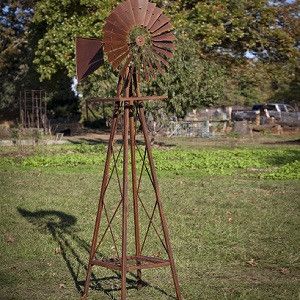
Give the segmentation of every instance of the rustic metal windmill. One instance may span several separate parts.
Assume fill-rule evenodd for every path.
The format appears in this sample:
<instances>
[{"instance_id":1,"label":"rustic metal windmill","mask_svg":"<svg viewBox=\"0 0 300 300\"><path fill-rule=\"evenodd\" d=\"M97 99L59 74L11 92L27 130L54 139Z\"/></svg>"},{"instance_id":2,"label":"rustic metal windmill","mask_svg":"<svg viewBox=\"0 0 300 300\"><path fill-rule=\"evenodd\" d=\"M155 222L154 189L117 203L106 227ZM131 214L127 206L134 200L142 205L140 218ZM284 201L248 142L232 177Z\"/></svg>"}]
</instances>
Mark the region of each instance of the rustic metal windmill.
<instances>
[{"instance_id":1,"label":"rustic metal windmill","mask_svg":"<svg viewBox=\"0 0 300 300\"><path fill-rule=\"evenodd\" d=\"M139 87L141 79L149 80L156 77L157 73L163 73L168 64L167 59L173 57L174 44L175 38L169 18L165 16L161 10L147 0L127 0L116 7L106 21L103 40L78 38L76 45L77 76L80 80L92 73L103 63L103 49L113 67L119 71L119 79L117 87L117 94L115 98L98 98L97 101L112 101L114 105L114 111L99 201L87 272L83 298L87 298L93 266L101 266L121 273L121 299L125 300L127 296L126 281L126 273L136 270L137 288L141 288L142 278L142 270L164 267L170 267L176 292L177 299L182 299L170 241L168 228L162 205L157 176L153 158L150 139L145 118L144 101L166 99L166 96L142 96ZM106 206L107 199L106 194L111 178L112 173L116 168L114 149L118 120L122 118L123 122L122 148L118 151L123 151L122 174L122 180L119 180L120 194L120 201L111 218L108 217ZM97 252L106 233L110 230L115 249L117 250L116 240L112 228L112 223L119 209L121 209L121 255L117 253L116 257L97 258ZM152 226L158 236L168 258L162 258L157 255L144 255L144 245ZM143 170L147 171L154 193L154 206L152 213L148 212L140 196L142 174ZM129 202L129 171L131 175L131 186L133 203L135 254L128 256L128 224ZM137 171L137 143L136 136L138 127L141 128L145 144L144 153L141 157L141 175ZM140 223L140 208L145 210L149 222L142 242ZM99 239L100 224L104 216L108 223L103 235ZM161 228L161 233L154 225L154 213L157 212Z\"/></svg>"}]
</instances>

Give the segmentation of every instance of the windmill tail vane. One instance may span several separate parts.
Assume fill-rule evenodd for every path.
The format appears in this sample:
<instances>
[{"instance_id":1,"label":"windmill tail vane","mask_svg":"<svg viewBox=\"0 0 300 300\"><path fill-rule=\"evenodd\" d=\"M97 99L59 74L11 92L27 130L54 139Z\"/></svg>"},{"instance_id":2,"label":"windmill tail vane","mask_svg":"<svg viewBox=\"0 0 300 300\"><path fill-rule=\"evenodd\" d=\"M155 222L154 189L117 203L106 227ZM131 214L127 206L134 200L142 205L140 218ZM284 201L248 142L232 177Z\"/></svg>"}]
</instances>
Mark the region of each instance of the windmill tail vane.
<instances>
[{"instance_id":1,"label":"windmill tail vane","mask_svg":"<svg viewBox=\"0 0 300 300\"><path fill-rule=\"evenodd\" d=\"M181 300L182 298L170 240L169 231L161 199L159 184L153 157L151 141L146 121L144 101L165 100L166 96L141 96L139 85L142 79L148 81L156 78L158 73L164 73L169 64L168 59L172 58L175 49L173 28L168 17L164 15L161 9L147 0L126 0L118 5L111 13L107 19L103 30L103 40L81 37L76 39L76 61L77 77L79 81L85 78L103 65L105 53L111 65L119 74L116 97L112 98L94 98L98 102L109 101L114 102L114 109L99 200L91 246L84 289L82 299L87 299L91 284L92 268L98 266L118 272L121 280L120 293L121 300L127 299L127 274L135 271L136 285L137 290L143 286L142 270L170 267L172 279L176 294L176 299ZM112 200L107 191L112 184L111 180L113 175L117 177L117 184L114 188L118 190L120 198L111 216L107 204ZM154 255L146 250L146 245L150 238L151 228L154 232L165 255ZM128 225L130 210L134 218L134 253L129 254L130 249L128 241L129 234ZM148 177L153 195L152 203L148 194L146 203L141 194L141 186L145 176ZM107 233L111 233L112 243L112 250L107 257L99 254ZM115 141L120 119L122 123L122 146L116 145ZM114 232L113 226L119 214L121 222L119 227L120 239ZM139 132L143 141L143 150L136 138ZM118 176L118 166L121 158L122 176ZM133 194L130 202L129 190ZM152 210L148 209L147 205L151 205ZM132 209L128 203L132 203Z\"/></svg>"}]
</instances>

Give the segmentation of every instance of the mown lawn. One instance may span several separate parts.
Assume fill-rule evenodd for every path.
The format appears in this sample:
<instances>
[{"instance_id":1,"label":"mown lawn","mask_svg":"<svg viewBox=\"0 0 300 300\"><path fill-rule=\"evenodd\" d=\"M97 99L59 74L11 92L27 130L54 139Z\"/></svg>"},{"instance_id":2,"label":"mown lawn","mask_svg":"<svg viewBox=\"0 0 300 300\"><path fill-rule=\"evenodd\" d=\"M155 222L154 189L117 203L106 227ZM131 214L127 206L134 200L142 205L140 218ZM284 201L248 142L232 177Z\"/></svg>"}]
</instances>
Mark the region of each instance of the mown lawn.
<instances>
[{"instance_id":1,"label":"mown lawn","mask_svg":"<svg viewBox=\"0 0 300 300\"><path fill-rule=\"evenodd\" d=\"M205 144L199 140L194 141L170 139L161 143L154 151L166 214L168 219L177 267L184 299L300 299L300 267L299 260L300 238L300 146L282 143L266 144L221 143ZM70 144L72 145L31 148L0 148L0 300L25 299L79 299L83 286L90 242L93 228L106 145ZM127 299L175 299L169 269L160 269L153 271L144 271L144 280L149 284L141 290L129 289ZM118 299L118 274L95 267L90 299ZM151 186L144 176L141 195L150 211L154 204ZM108 213L112 213L114 199L118 199L116 176L108 192ZM153 236L145 246L149 254L158 255L160 251L158 243ZM115 255L108 238L100 250L103 255ZM134 286L134 273L128 276L128 286ZM142 214L141 224L144 231L147 224L147 217ZM121 220L118 215L114 224L116 229Z\"/></svg>"}]
</instances>

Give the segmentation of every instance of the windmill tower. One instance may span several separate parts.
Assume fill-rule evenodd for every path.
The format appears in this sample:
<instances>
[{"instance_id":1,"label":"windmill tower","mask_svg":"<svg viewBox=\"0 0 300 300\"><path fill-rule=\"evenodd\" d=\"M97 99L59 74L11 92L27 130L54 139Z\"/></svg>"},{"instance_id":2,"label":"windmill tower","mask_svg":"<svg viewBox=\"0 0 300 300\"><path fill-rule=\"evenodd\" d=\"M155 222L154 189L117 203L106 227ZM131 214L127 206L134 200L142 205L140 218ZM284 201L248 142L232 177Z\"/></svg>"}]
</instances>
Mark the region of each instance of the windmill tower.
<instances>
[{"instance_id":1,"label":"windmill tower","mask_svg":"<svg viewBox=\"0 0 300 300\"><path fill-rule=\"evenodd\" d=\"M114 103L114 110L100 194L100 198L95 223L86 278L83 298L87 299L91 278L92 270L96 265L121 273L121 299L125 300L127 296L126 277L128 272L136 272L137 288L142 287L142 270L166 267L170 268L176 293L177 299L182 300L174 261L167 223L163 208L159 186L145 114L144 102L162 100L168 98L164 96L142 96L140 90L140 82L144 80L148 81L163 73L169 65L167 60L173 57L174 44L175 38L170 21L156 5L146 0L127 0L117 6L107 19L104 28L103 40L93 39L77 38L76 45L77 75L79 80L83 79L103 64L103 53L105 52L113 68L119 72L119 79L115 98L99 98L98 101L110 101ZM111 200L107 195L113 173L117 174L117 183L114 187L119 193L119 200L109 216L107 205ZM150 256L145 247L150 235L152 228L162 247L165 257L160 252ZM142 180L144 172L148 176L153 194L152 202L148 198L146 203L142 198ZM109 257L100 254L107 232L111 233L112 249ZM129 229L130 221L129 215L131 211L133 217L134 253L129 253L128 241L131 237ZM117 147L115 142L118 123L122 119L122 145L118 149L118 155L116 151ZM113 226L118 214L120 215L119 231L120 239L116 236ZM138 129L140 129L143 138L144 150L140 150L137 140ZM118 175L117 161L122 158L122 174ZM147 220L148 226L142 226L142 219ZM155 217L160 226L155 225Z\"/></svg>"}]
</instances>

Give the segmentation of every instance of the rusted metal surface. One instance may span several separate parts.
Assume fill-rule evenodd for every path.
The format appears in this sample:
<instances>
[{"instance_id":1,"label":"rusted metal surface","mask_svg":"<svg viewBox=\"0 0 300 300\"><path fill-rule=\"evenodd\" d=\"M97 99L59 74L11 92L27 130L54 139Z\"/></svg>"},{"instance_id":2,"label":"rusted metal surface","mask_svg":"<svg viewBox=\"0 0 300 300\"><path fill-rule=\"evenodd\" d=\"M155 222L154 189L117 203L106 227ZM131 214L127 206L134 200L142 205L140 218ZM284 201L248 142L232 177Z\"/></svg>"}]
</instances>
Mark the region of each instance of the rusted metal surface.
<instances>
[{"instance_id":1,"label":"rusted metal surface","mask_svg":"<svg viewBox=\"0 0 300 300\"><path fill-rule=\"evenodd\" d=\"M164 56L168 58L173 58L173 54L172 52L165 49L164 49L157 47L153 47L154 51L158 53L158 54L162 54Z\"/></svg>"},{"instance_id":2,"label":"rusted metal surface","mask_svg":"<svg viewBox=\"0 0 300 300\"><path fill-rule=\"evenodd\" d=\"M128 33L131 27L118 13L117 10L114 10L108 18L109 21L112 22L119 27L121 27L124 31Z\"/></svg>"},{"instance_id":3,"label":"rusted metal surface","mask_svg":"<svg viewBox=\"0 0 300 300\"><path fill-rule=\"evenodd\" d=\"M129 65L134 66L137 59L142 61L142 75L147 81L156 77L156 73L164 73L163 68L167 67L167 64L161 63L159 58L157 62L148 62L149 57L153 60L151 51L161 52L159 53L169 59L173 57L172 52L175 48L173 44L175 37L172 31L173 28L168 17L163 14L162 10L155 5L147 0L127 0L116 7L108 18L104 28L104 50L107 54L109 61L115 69L119 69L120 72L124 73L124 71ZM137 36L133 42L131 39L131 34L138 28L144 28L144 32ZM140 51L136 51L135 46L140 47ZM160 48L155 51L156 47ZM156 43L160 43L158 47ZM167 49L161 51L159 49Z\"/></svg>"},{"instance_id":4,"label":"rusted metal surface","mask_svg":"<svg viewBox=\"0 0 300 300\"><path fill-rule=\"evenodd\" d=\"M157 36L162 34L162 33L171 31L173 28L173 27L169 22L159 28L157 30L153 31L153 36Z\"/></svg>"},{"instance_id":5,"label":"rusted metal surface","mask_svg":"<svg viewBox=\"0 0 300 300\"><path fill-rule=\"evenodd\" d=\"M155 167L153 157L151 144L145 118L145 113L144 109L143 104L139 104L139 117L141 124L145 142L147 154L148 156L151 174L153 181L153 187L155 191L157 204L158 205L161 222L162 227L165 241L167 249L167 253L170 261L173 281L174 283L177 299L181 300L182 298L180 291L180 289L177 272L176 271L173 255L173 253L170 241L169 232L165 216L162 205L159 186Z\"/></svg>"},{"instance_id":6,"label":"rusted metal surface","mask_svg":"<svg viewBox=\"0 0 300 300\"><path fill-rule=\"evenodd\" d=\"M91 278L92 266L93 259L94 260L97 248L97 244L98 238L101 219L104 203L105 194L107 187L109 179L110 164L112 156L113 146L117 128L117 124L120 112L120 104L118 101L115 106L111 131L110 135L109 144L107 151L105 166L103 176L102 184L100 192L100 195L94 230L90 252L89 262L87 272L84 290L84 295L87 297ZM118 85L118 93L123 81L120 77Z\"/></svg>"},{"instance_id":7,"label":"rusted metal surface","mask_svg":"<svg viewBox=\"0 0 300 300\"><path fill-rule=\"evenodd\" d=\"M109 61L115 69L119 69L120 74L116 97L90 99L88 103L104 102L109 101L114 103L115 107L102 182L99 201L89 259L83 297L87 299L93 266L101 266L121 273L121 300L127 299L126 276L129 271L136 271L137 288L142 288L142 270L165 267L170 267L177 299L182 300L172 251L168 228L162 205L159 187L151 147L149 133L147 128L143 103L145 101L166 100L167 96L142 96L139 87L142 78L149 80L156 77L156 73L163 73L169 65L167 60L173 57L174 44L175 38L169 18L165 16L161 10L147 0L126 0L115 8L108 18L104 28L103 45ZM112 213L109 217L105 196L112 177L115 172L117 179L117 188L121 197ZM146 243L152 231L149 229L153 229L159 241L168 258L144 256ZM146 175L150 179L155 196L151 205L143 200L141 194L142 177ZM128 255L128 215L131 207L133 211L134 233L135 237L134 241L135 255ZM98 259L96 253L101 251L101 246L107 234L111 234L114 254L110 257ZM117 128L118 120L122 118L123 124L122 145L117 152L114 144ZM121 214L121 252L118 246L117 236L114 232L113 222ZM141 128L145 145L142 151L136 141L137 128ZM147 225L143 231L140 227L141 211L146 218ZM86 69L91 54L85 54L84 59ZM143 29L132 39L131 35L136 28ZM118 162L122 159L122 175L118 173ZM101 219L105 220L107 225L100 229ZM141 54L145 47L152 53ZM129 206L129 198L132 196L133 205ZM160 224L156 224L156 213L159 218ZM132 195L129 196L130 184L132 188ZM139 54L136 58L134 50L138 50ZM139 68L136 66L136 59L139 59ZM138 160L142 167L137 168ZM81 66L80 60L77 65Z\"/></svg>"},{"instance_id":8,"label":"rusted metal surface","mask_svg":"<svg viewBox=\"0 0 300 300\"><path fill-rule=\"evenodd\" d=\"M165 49L176 50L176 46L172 43L168 42L153 42L153 45L159 48Z\"/></svg>"},{"instance_id":9,"label":"rusted metal surface","mask_svg":"<svg viewBox=\"0 0 300 300\"><path fill-rule=\"evenodd\" d=\"M117 22L113 20L111 21L107 20L105 25L103 29L105 31L111 31L117 33L115 34L123 35L123 36L127 34L127 33L126 29L122 28L122 26L118 26L118 24Z\"/></svg>"},{"instance_id":10,"label":"rusted metal surface","mask_svg":"<svg viewBox=\"0 0 300 300\"><path fill-rule=\"evenodd\" d=\"M162 13L162 10L160 8L156 7L155 7L152 13L149 21L147 25L147 28L150 29L155 23L158 19Z\"/></svg>"},{"instance_id":11,"label":"rusted metal surface","mask_svg":"<svg viewBox=\"0 0 300 300\"><path fill-rule=\"evenodd\" d=\"M151 18L152 15L156 6L156 4L152 3L148 3L147 10L144 21L144 26L146 26L147 27Z\"/></svg>"},{"instance_id":12,"label":"rusted metal surface","mask_svg":"<svg viewBox=\"0 0 300 300\"><path fill-rule=\"evenodd\" d=\"M136 3L138 3L138 13L136 17L136 25L144 25L144 23L147 11L148 3L148 1L144 0L137 0Z\"/></svg>"},{"instance_id":13,"label":"rusted metal surface","mask_svg":"<svg viewBox=\"0 0 300 300\"><path fill-rule=\"evenodd\" d=\"M139 189L137 178L137 174L136 151L136 128L133 101L130 101L130 143L131 162L132 178L132 187L133 201L134 217L135 239L135 246L136 256L141 256L140 230L139 218L138 187ZM140 268L137 272L137 285L138 289L141 288L141 272ZM137 266L140 264L137 260Z\"/></svg>"},{"instance_id":14,"label":"rusted metal surface","mask_svg":"<svg viewBox=\"0 0 300 300\"><path fill-rule=\"evenodd\" d=\"M115 69L118 69L123 74L127 67L135 64L135 55L133 49L134 45L130 42L130 35L135 28L140 27L145 29L150 36L150 41L152 48L147 44L148 41L146 32L136 37L135 44L141 49L151 49L168 59L173 57L172 51L175 50L174 42L176 39L172 31L173 28L168 17L163 14L162 10L152 3L147 0L127 0L116 7L108 18L103 29L104 36L102 41L98 39L90 38L76 38L76 68L78 81L80 81L98 69L103 63L103 48L107 56L109 61ZM154 79L157 72L162 73L164 72L163 68L167 68L168 64L158 58L158 62L148 62L148 59L154 57L151 53L143 51L138 55L142 55L143 64L142 73L146 80Z\"/></svg>"},{"instance_id":15,"label":"rusted metal surface","mask_svg":"<svg viewBox=\"0 0 300 300\"><path fill-rule=\"evenodd\" d=\"M173 33L167 32L169 33L165 33L157 36L152 37L152 41L161 42L174 42L176 39Z\"/></svg>"},{"instance_id":16,"label":"rusted metal surface","mask_svg":"<svg viewBox=\"0 0 300 300\"><path fill-rule=\"evenodd\" d=\"M112 66L116 69L118 67L119 67L123 60L127 58L130 53L130 52L128 49L127 51L121 54L121 55L114 59L112 56L111 62Z\"/></svg>"},{"instance_id":17,"label":"rusted metal surface","mask_svg":"<svg viewBox=\"0 0 300 300\"><path fill-rule=\"evenodd\" d=\"M129 188L128 179L129 152L129 112L130 108L128 102L125 102L124 107L124 117L123 140L123 182L122 213L122 245L121 268L121 300L125 300L127 295L126 284L126 277L128 269L127 262L127 246L128 224L128 192ZM129 93L130 87L127 81L126 92L126 97L129 97Z\"/></svg>"},{"instance_id":18,"label":"rusted metal surface","mask_svg":"<svg viewBox=\"0 0 300 300\"><path fill-rule=\"evenodd\" d=\"M76 40L76 67L77 77L78 81L80 81L92 73L96 70L102 65L104 61L103 56L103 43L100 39L96 39L77 37Z\"/></svg>"},{"instance_id":19,"label":"rusted metal surface","mask_svg":"<svg viewBox=\"0 0 300 300\"><path fill-rule=\"evenodd\" d=\"M126 270L127 272L134 271L141 272L141 270L152 269L157 268L166 267L170 266L170 261L165 259L162 259L154 257L140 256L136 255L138 256L133 256L127 257L126 264ZM96 259L92 261L92 265L95 265L105 267L105 268L117 271L121 271L122 269L122 262L117 258L113 259L105 260L106 259L100 260Z\"/></svg>"},{"instance_id":20,"label":"rusted metal surface","mask_svg":"<svg viewBox=\"0 0 300 300\"><path fill-rule=\"evenodd\" d=\"M93 266L101 266L113 270L121 272L121 299L125 300L127 296L126 283L126 274L130 271L137 271L137 287L140 288L142 280L142 270L165 267L170 267L175 288L177 299L182 299L179 286L167 224L162 205L157 176L154 163L149 135L146 123L143 101L147 100L152 97L142 97L139 88L139 81L137 72L127 69L126 74L126 79L122 88L119 83L124 80L120 77L118 88L118 96L113 100L117 100L118 105L114 115L115 121L120 113L120 103L124 103L123 108L123 146L120 150L116 160L114 153L114 139L116 127L116 121L113 123L111 136L108 147L108 151L100 196L100 201L96 221L85 288L84 295L87 296L90 282L91 272ZM111 172L115 170L121 151L123 151L123 173L122 180L119 180L119 189L122 198L119 203L110 220L106 214L105 199L105 193L111 177L108 170L112 159L114 163ZM120 208L122 212L122 253L114 258L100 259L96 259L96 252L104 239L106 233L110 231L113 238L113 243L117 253L116 241L112 232L112 223ZM133 202L135 233L135 256L128 256L127 251L129 197L129 153L130 151L132 194ZM153 228L168 256L168 259L144 256L142 255L146 241L149 236L151 227ZM155 199L154 206L149 210L141 198L140 194L141 180L144 170L147 173L152 184L155 194ZM141 242L139 223L139 207L143 209L149 221L142 243ZM136 143L136 127L137 117L141 125L145 143L145 150L143 155ZM103 210L108 224L103 235L98 243L99 227L101 217ZM136 166L137 162L136 157L136 148L141 158L142 163L141 172L138 177ZM163 238L154 221L154 214L158 211L160 219L160 226L162 227ZM164 96L151 96L154 98L167 98ZM120 97L123 92L124 96Z\"/></svg>"},{"instance_id":21,"label":"rusted metal surface","mask_svg":"<svg viewBox=\"0 0 300 300\"><path fill-rule=\"evenodd\" d=\"M164 15L162 13L153 25L154 26L150 27L150 32L153 33L162 27L170 22L170 19Z\"/></svg>"},{"instance_id":22,"label":"rusted metal surface","mask_svg":"<svg viewBox=\"0 0 300 300\"><path fill-rule=\"evenodd\" d=\"M111 98L93 98L89 100L89 103L102 102L119 102L132 101L136 102L141 101L156 101L154 100L160 101L168 99L168 96L142 96L138 97L123 97L117 98L119 97Z\"/></svg>"},{"instance_id":23,"label":"rusted metal surface","mask_svg":"<svg viewBox=\"0 0 300 300\"><path fill-rule=\"evenodd\" d=\"M169 67L169 64L164 58L157 54L157 56L159 60L164 66Z\"/></svg>"}]
</instances>

